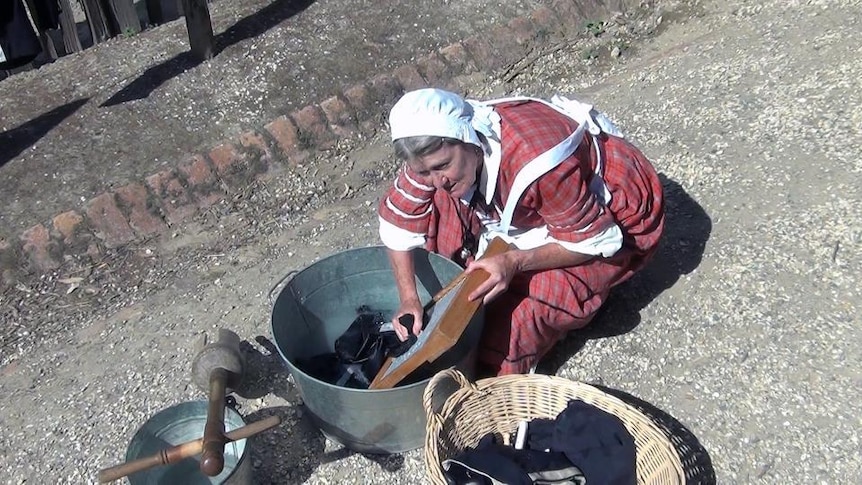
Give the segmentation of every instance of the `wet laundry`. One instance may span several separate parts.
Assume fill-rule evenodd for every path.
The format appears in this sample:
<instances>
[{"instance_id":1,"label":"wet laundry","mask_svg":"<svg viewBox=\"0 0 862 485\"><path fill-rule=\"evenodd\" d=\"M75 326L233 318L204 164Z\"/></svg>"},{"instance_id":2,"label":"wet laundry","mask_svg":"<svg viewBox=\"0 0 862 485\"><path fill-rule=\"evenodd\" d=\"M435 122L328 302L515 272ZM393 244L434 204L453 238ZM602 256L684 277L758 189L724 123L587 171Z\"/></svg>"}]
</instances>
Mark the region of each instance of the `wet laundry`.
<instances>
[{"instance_id":1,"label":"wet laundry","mask_svg":"<svg viewBox=\"0 0 862 485\"><path fill-rule=\"evenodd\" d=\"M397 357L407 352L416 341L416 337L411 335L409 339L403 342L399 339L382 312L364 305L357 308L357 316L343 334L337 338L334 344L334 352L319 354L307 359L297 359L297 367L307 374L317 379L339 386L366 390L388 357Z\"/></svg>"}]
</instances>

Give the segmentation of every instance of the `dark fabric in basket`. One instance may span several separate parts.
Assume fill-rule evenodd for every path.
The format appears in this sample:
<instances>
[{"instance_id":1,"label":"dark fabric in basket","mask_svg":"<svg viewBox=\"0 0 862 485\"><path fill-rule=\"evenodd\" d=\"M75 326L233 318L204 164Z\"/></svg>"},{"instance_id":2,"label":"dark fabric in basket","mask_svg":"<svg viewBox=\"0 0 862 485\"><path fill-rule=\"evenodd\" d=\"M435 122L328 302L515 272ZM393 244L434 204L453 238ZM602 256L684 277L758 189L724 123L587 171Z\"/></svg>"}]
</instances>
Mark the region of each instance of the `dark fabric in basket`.
<instances>
[{"instance_id":1,"label":"dark fabric in basket","mask_svg":"<svg viewBox=\"0 0 862 485\"><path fill-rule=\"evenodd\" d=\"M583 471L588 484L636 485L636 448L634 439L619 418L596 407L579 400L571 400L564 411L559 414L554 424L553 438L550 449L564 453L572 463Z\"/></svg>"},{"instance_id":2,"label":"dark fabric in basket","mask_svg":"<svg viewBox=\"0 0 862 485\"><path fill-rule=\"evenodd\" d=\"M475 448L469 448L443 463L444 475L450 485L475 485L504 483L512 485L549 484L606 485L635 485L637 480L636 469L636 451L634 439L619 418L596 407L579 400L572 400L555 419L538 418L529 422L525 449L519 450L494 442L493 434L486 435Z\"/></svg>"},{"instance_id":3,"label":"dark fabric in basket","mask_svg":"<svg viewBox=\"0 0 862 485\"><path fill-rule=\"evenodd\" d=\"M495 484L518 485L541 485L545 484L564 485L586 485L582 472L571 464L563 453L524 449L520 450L494 442L494 434L489 434L482 438L477 446L443 462L444 475L449 485L490 485Z\"/></svg>"}]
</instances>

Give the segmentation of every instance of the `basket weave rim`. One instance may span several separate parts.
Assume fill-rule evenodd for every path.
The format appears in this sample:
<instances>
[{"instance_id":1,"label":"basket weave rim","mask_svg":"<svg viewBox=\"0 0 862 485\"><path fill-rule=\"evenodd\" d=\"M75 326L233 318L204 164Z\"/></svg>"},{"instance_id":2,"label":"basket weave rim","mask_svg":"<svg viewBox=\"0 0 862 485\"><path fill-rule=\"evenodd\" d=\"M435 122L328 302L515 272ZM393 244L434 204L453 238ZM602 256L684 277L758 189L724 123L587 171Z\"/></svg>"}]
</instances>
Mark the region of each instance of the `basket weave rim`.
<instances>
[{"instance_id":1,"label":"basket weave rim","mask_svg":"<svg viewBox=\"0 0 862 485\"><path fill-rule=\"evenodd\" d=\"M637 441L638 483L685 484L685 477L680 457L670 438L661 427L647 415L619 398L589 384L557 376L533 374L521 374L486 378L471 382L459 371L450 368L437 373L427 384L423 401L427 417L425 459L428 475L432 482L438 484L445 484L441 465L440 442L441 433L447 431L446 436L457 436L458 430L443 430L444 423L456 413L461 417L465 414L471 412L469 426L486 425L497 418L511 421L513 412L524 412L525 408L537 406L539 401L549 406L546 397L554 401L555 413L549 409L533 416L552 418L561 411L562 403L574 399L579 399L619 418ZM451 379L461 387L448 396L436 413L433 401L436 389L446 379ZM507 400L505 417L498 417L495 405L502 397ZM469 411L474 404L479 411ZM480 403L484 399L487 405Z\"/></svg>"}]
</instances>

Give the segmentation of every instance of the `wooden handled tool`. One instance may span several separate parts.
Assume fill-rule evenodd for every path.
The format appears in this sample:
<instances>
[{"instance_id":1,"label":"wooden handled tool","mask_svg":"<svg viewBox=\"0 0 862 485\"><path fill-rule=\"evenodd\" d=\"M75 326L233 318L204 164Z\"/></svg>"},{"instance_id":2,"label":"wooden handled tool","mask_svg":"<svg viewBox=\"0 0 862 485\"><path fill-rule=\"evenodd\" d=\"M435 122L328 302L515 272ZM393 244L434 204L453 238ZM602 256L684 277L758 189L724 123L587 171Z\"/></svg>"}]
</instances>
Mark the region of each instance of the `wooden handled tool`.
<instances>
[{"instance_id":1,"label":"wooden handled tool","mask_svg":"<svg viewBox=\"0 0 862 485\"><path fill-rule=\"evenodd\" d=\"M203 389L207 389L209 400L207 418L203 438L203 448L201 454L200 469L206 476L215 476L222 472L224 464L223 450L224 446L224 418L225 396L230 389L236 389L243 377L244 360L240 350L240 338L233 332L224 328L218 330L218 339L202 348L193 360L192 370L193 380Z\"/></svg>"},{"instance_id":2,"label":"wooden handled tool","mask_svg":"<svg viewBox=\"0 0 862 485\"><path fill-rule=\"evenodd\" d=\"M172 464L201 453L203 446L203 437L199 439L180 444L160 451L156 454L138 459L101 470L98 474L99 483L107 483L156 466ZM278 416L272 416L241 427L226 433L224 437L224 442L230 442L245 439L276 426L282 422Z\"/></svg>"},{"instance_id":3,"label":"wooden handled tool","mask_svg":"<svg viewBox=\"0 0 862 485\"><path fill-rule=\"evenodd\" d=\"M204 430L200 466L200 470L209 476L217 476L224 468L224 414L226 390L228 375L228 371L222 368L216 368L211 372L209 394L207 419Z\"/></svg>"}]
</instances>

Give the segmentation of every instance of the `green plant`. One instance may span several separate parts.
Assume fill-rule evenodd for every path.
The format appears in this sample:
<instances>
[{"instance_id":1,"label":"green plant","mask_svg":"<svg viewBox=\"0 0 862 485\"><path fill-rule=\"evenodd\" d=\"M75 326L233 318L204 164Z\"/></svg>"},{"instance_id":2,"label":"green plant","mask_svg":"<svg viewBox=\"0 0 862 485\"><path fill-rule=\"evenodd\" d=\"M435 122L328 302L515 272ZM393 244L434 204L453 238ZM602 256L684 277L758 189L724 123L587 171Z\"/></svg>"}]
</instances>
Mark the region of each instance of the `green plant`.
<instances>
[{"instance_id":1,"label":"green plant","mask_svg":"<svg viewBox=\"0 0 862 485\"><path fill-rule=\"evenodd\" d=\"M601 21L590 21L586 23L585 28L587 32L595 37L599 37L601 35L605 32L605 22Z\"/></svg>"}]
</instances>

